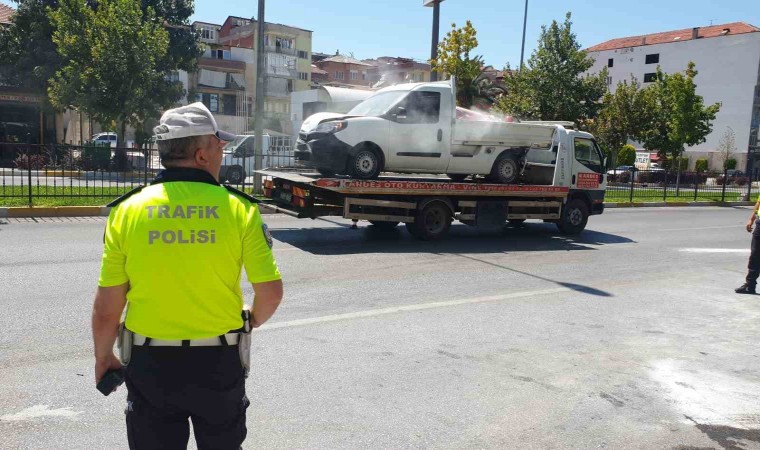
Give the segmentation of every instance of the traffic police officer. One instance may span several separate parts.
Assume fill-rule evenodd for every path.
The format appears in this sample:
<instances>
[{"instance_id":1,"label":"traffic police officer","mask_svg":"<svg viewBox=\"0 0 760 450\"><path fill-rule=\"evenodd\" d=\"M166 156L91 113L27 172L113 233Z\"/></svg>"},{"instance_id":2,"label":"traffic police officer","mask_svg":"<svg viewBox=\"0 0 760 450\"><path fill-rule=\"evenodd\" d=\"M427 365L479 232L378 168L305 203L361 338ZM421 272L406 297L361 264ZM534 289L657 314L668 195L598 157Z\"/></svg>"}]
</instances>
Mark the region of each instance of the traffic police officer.
<instances>
[{"instance_id":1,"label":"traffic police officer","mask_svg":"<svg viewBox=\"0 0 760 450\"><path fill-rule=\"evenodd\" d=\"M237 345L244 327L241 282L241 265L254 289L249 327L259 327L273 315L282 298L282 280L271 250L272 240L253 198L218 183L224 144L236 136L220 131L212 115L201 102L166 111L155 129L163 170L148 186L114 201L105 232L101 270L92 315L96 383L110 369L121 368L121 361L112 353L123 308L127 306L125 325L133 341L125 375L128 392L126 414L128 441L131 449L180 449L188 446L190 418L199 449L239 449L246 436L245 411L249 403L245 394L244 373Z\"/></svg>"},{"instance_id":2,"label":"traffic police officer","mask_svg":"<svg viewBox=\"0 0 760 450\"><path fill-rule=\"evenodd\" d=\"M748 272L744 284L735 290L736 293L743 294L756 294L756 287L757 281L760 276L760 226L755 226L758 219L758 211L760 208L760 197L754 207L753 212L746 225L746 230L752 234L751 247L751 252L748 263Z\"/></svg>"}]
</instances>

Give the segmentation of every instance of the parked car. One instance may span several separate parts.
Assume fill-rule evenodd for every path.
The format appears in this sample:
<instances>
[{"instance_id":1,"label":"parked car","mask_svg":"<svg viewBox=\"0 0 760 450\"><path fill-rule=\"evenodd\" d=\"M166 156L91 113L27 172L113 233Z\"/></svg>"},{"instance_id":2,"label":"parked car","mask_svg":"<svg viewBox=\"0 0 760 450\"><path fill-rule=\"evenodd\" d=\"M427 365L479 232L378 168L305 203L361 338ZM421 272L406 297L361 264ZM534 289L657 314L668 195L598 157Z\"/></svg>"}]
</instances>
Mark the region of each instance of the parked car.
<instances>
[{"instance_id":1,"label":"parked car","mask_svg":"<svg viewBox=\"0 0 760 450\"><path fill-rule=\"evenodd\" d=\"M91 137L91 142L98 144L109 144L111 148L117 147L117 134L113 132L104 132L96 134Z\"/></svg>"},{"instance_id":2,"label":"parked car","mask_svg":"<svg viewBox=\"0 0 760 450\"><path fill-rule=\"evenodd\" d=\"M622 165L612 169L608 170L607 173L609 175L614 175L630 171L630 172L634 172L638 170L636 167L628 165Z\"/></svg>"},{"instance_id":3,"label":"parked car","mask_svg":"<svg viewBox=\"0 0 760 450\"><path fill-rule=\"evenodd\" d=\"M743 177L744 175L743 171L739 170L731 169L726 171L726 175L729 177Z\"/></svg>"}]
</instances>

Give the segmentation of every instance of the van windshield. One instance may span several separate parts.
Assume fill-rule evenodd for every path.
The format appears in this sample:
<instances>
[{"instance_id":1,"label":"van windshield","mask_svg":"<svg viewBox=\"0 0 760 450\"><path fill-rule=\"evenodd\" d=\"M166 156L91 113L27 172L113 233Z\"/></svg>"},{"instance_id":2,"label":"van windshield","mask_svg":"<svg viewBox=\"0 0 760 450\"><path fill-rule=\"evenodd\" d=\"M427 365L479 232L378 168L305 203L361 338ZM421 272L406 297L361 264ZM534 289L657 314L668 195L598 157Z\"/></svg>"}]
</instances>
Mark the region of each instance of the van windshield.
<instances>
[{"instance_id":1,"label":"van windshield","mask_svg":"<svg viewBox=\"0 0 760 450\"><path fill-rule=\"evenodd\" d=\"M231 153L249 136L237 136L235 140L229 142L224 146L223 151L226 153Z\"/></svg>"},{"instance_id":2,"label":"van windshield","mask_svg":"<svg viewBox=\"0 0 760 450\"><path fill-rule=\"evenodd\" d=\"M388 111L405 96L410 92L408 91L391 91L389 92L379 93L363 101L348 112L348 115L377 117L384 114Z\"/></svg>"}]
</instances>

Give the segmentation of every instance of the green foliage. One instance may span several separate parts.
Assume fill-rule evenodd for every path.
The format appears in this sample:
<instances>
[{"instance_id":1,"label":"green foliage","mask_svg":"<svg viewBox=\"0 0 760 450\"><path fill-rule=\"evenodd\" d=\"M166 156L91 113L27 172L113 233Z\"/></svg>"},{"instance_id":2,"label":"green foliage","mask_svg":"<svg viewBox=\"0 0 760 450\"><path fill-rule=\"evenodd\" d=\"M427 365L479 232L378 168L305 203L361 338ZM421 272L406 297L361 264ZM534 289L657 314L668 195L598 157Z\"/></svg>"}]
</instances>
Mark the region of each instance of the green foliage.
<instances>
[{"instance_id":1,"label":"green foliage","mask_svg":"<svg viewBox=\"0 0 760 450\"><path fill-rule=\"evenodd\" d=\"M456 28L456 23L452 23L452 28L438 46L437 58L429 61L433 70L441 74L455 77L457 85L457 103L461 106L469 108L472 104L476 88L473 83L481 73L483 62L481 56L471 56L471 52L478 46L477 33L469 19L463 28Z\"/></svg>"},{"instance_id":2,"label":"green foliage","mask_svg":"<svg viewBox=\"0 0 760 450\"><path fill-rule=\"evenodd\" d=\"M634 146L627 144L622 147L618 153L617 160L617 165L634 165L636 158L636 151Z\"/></svg>"},{"instance_id":3,"label":"green foliage","mask_svg":"<svg viewBox=\"0 0 760 450\"><path fill-rule=\"evenodd\" d=\"M630 83L624 80L618 84L614 93L606 92L602 99L602 107L597 118L588 124L601 146L615 149L623 146L626 142L639 136L646 127L647 123L646 113L648 109L644 95L637 80L633 77Z\"/></svg>"},{"instance_id":4,"label":"green foliage","mask_svg":"<svg viewBox=\"0 0 760 450\"><path fill-rule=\"evenodd\" d=\"M708 159L706 158L698 158L695 162L695 168L697 172L706 172L708 169Z\"/></svg>"},{"instance_id":5,"label":"green foliage","mask_svg":"<svg viewBox=\"0 0 760 450\"><path fill-rule=\"evenodd\" d=\"M61 60L52 41L52 36L54 29L47 15L47 8L57 9L58 0L17 0L18 6L16 11L11 17L11 23L7 26L0 26L0 77L7 84L40 93L46 92L47 82L61 66Z\"/></svg>"},{"instance_id":6,"label":"green foliage","mask_svg":"<svg viewBox=\"0 0 760 450\"><path fill-rule=\"evenodd\" d=\"M728 170L735 170L737 166L737 160L733 158L730 158L725 161L725 169Z\"/></svg>"},{"instance_id":7,"label":"green foliage","mask_svg":"<svg viewBox=\"0 0 760 450\"><path fill-rule=\"evenodd\" d=\"M678 170L678 164L680 161L680 170L684 171L688 170L689 158L685 156L677 156L679 157L663 160L662 163L663 168L667 171L672 171L674 172Z\"/></svg>"},{"instance_id":8,"label":"green foliage","mask_svg":"<svg viewBox=\"0 0 760 450\"><path fill-rule=\"evenodd\" d=\"M581 48L572 29L571 14L567 13L564 23L560 25L554 20L549 27L543 26L537 48L533 53L524 68L512 72L507 66L505 77L507 94L498 101L496 106L498 110L521 118L545 120L562 120L578 122L582 125L597 116L600 106L599 101L607 89L606 80L608 72L606 68L596 75L583 76L595 61Z\"/></svg>"},{"instance_id":9,"label":"green foliage","mask_svg":"<svg viewBox=\"0 0 760 450\"><path fill-rule=\"evenodd\" d=\"M647 149L657 150L662 157L675 158L681 155L685 146L692 146L705 142L707 135L711 132L712 124L720 107L718 103L708 106L704 105L703 97L697 94L694 79L698 73L695 69L695 64L691 61L684 73L665 74L658 68L656 81L644 90L645 101L648 108L648 125L640 137Z\"/></svg>"},{"instance_id":10,"label":"green foliage","mask_svg":"<svg viewBox=\"0 0 760 450\"><path fill-rule=\"evenodd\" d=\"M126 122L137 125L147 118L157 116L161 109L179 100L182 94L182 87L175 83L168 83L158 63L167 55L169 41L168 33L150 7L143 13L140 4L131 0L105 0L99 3L97 10L90 9L84 0L62 0L57 10L51 12L51 19L55 29L53 39L65 64L50 83L49 94L50 100L56 107L64 108L68 105L78 105L99 123L120 122L122 127L119 137L123 139Z\"/></svg>"},{"instance_id":11,"label":"green foliage","mask_svg":"<svg viewBox=\"0 0 760 450\"><path fill-rule=\"evenodd\" d=\"M97 144L91 143L83 147L82 154L80 163L83 170L108 170L111 159L111 149L110 144Z\"/></svg>"}]
</instances>

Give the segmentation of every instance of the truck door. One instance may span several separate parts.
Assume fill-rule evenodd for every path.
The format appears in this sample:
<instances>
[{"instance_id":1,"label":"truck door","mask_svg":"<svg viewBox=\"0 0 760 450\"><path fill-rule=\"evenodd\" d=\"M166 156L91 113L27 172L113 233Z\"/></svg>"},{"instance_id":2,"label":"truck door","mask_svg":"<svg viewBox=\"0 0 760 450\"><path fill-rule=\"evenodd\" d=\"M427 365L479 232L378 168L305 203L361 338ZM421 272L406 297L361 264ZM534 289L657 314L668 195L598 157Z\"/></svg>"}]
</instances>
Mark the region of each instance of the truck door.
<instances>
[{"instance_id":1,"label":"truck door","mask_svg":"<svg viewBox=\"0 0 760 450\"><path fill-rule=\"evenodd\" d=\"M412 92L394 108L390 117L390 147L393 161L392 166L398 169L412 169L435 172L444 170L448 166L451 126L451 119L449 111L451 107L449 98L440 91L432 90L421 90Z\"/></svg>"},{"instance_id":2,"label":"truck door","mask_svg":"<svg viewBox=\"0 0 760 450\"><path fill-rule=\"evenodd\" d=\"M573 139L574 157L572 183L573 188L589 190L604 190L605 181L604 178L604 166L602 153L595 141L589 138L574 135Z\"/></svg>"}]
</instances>

